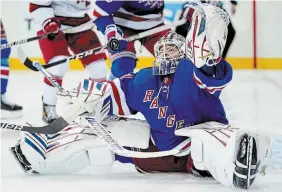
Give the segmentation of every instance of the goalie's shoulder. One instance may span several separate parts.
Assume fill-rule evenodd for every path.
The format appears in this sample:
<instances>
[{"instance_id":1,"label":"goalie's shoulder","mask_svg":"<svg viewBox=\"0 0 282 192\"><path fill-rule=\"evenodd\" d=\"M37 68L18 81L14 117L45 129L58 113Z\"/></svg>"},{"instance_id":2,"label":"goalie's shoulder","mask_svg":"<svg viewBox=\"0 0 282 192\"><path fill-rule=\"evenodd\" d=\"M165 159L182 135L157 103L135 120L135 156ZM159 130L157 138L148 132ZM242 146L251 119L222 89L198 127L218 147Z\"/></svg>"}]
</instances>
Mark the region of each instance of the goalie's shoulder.
<instances>
[{"instance_id":1,"label":"goalie's shoulder","mask_svg":"<svg viewBox=\"0 0 282 192\"><path fill-rule=\"evenodd\" d=\"M135 75L134 80L134 84L137 85L142 85L151 84L156 81L157 77L158 76L151 75L153 74L152 69L151 67L147 67L149 68L145 68L138 71Z\"/></svg>"}]
</instances>

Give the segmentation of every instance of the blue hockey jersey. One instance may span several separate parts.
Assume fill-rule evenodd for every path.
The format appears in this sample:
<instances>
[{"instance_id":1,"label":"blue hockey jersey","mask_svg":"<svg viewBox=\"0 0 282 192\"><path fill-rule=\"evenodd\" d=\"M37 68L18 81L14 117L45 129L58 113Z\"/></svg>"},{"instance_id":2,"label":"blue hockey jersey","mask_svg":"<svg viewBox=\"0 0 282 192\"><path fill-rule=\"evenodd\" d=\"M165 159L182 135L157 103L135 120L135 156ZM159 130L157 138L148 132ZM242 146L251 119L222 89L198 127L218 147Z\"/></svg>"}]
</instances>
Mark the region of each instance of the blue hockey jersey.
<instances>
[{"instance_id":1,"label":"blue hockey jersey","mask_svg":"<svg viewBox=\"0 0 282 192\"><path fill-rule=\"evenodd\" d=\"M93 13L94 17L94 21L100 31L104 34L106 26L111 24L115 24L132 29L141 30L146 30L154 27L163 23L164 21L163 14L164 4L164 0L133 0L131 1L117 0L112 1L100 0L101 1L96 1L96 5Z\"/></svg>"},{"instance_id":2,"label":"blue hockey jersey","mask_svg":"<svg viewBox=\"0 0 282 192\"><path fill-rule=\"evenodd\" d=\"M141 69L137 74L128 74L120 78L110 82L112 89L112 93L110 98L112 102L111 107L111 113L119 115L129 115L137 112L141 112L150 125L152 138L158 150L170 150L182 142L185 138L174 135L175 130L183 127L210 121L216 121L224 124L228 124L224 108L219 98L222 89L231 81L233 72L230 64L222 59L220 63L213 69L215 75L207 75L211 67L200 69L196 68L190 60L183 59L179 64L175 73L172 75L164 77L152 75L152 68Z\"/></svg>"}]
</instances>

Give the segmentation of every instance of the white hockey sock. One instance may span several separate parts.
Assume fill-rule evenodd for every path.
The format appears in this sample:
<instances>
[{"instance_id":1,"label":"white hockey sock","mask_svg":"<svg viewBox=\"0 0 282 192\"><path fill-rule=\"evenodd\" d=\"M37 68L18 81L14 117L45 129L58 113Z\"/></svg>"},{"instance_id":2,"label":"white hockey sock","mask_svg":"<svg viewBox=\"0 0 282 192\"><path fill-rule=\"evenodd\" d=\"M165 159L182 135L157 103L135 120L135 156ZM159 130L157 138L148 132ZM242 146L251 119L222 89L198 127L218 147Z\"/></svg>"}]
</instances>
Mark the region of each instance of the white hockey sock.
<instances>
[{"instance_id":1,"label":"white hockey sock","mask_svg":"<svg viewBox=\"0 0 282 192\"><path fill-rule=\"evenodd\" d=\"M89 76L90 79L94 81L100 82L105 81L107 76L108 70L106 62L104 59L100 59L102 60L95 61L86 66L86 71L88 72Z\"/></svg>"},{"instance_id":2,"label":"white hockey sock","mask_svg":"<svg viewBox=\"0 0 282 192\"><path fill-rule=\"evenodd\" d=\"M56 88L47 84L44 81L43 92L43 103L47 104L48 105L56 105L57 99L56 92Z\"/></svg>"}]
</instances>

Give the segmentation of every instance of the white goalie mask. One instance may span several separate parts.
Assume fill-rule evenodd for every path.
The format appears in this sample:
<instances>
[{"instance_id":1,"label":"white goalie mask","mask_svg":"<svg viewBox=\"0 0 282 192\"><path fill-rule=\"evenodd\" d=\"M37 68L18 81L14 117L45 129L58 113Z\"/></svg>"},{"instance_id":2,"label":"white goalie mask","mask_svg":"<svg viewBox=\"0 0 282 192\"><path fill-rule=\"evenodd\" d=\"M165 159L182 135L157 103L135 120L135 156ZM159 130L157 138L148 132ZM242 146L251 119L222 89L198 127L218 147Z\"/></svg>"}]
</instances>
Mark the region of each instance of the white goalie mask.
<instances>
[{"instance_id":1,"label":"white goalie mask","mask_svg":"<svg viewBox=\"0 0 282 192\"><path fill-rule=\"evenodd\" d=\"M154 46L155 61L153 64L153 75L166 75L171 74L175 72L178 65L179 61L185 57L185 54L183 49L185 42L185 38L182 36L172 31L170 31L170 32L161 38Z\"/></svg>"},{"instance_id":2,"label":"white goalie mask","mask_svg":"<svg viewBox=\"0 0 282 192\"><path fill-rule=\"evenodd\" d=\"M215 65L220 62L222 58L222 54L226 43L227 35L227 27L229 23L229 17L225 11L217 7L207 4L199 4L195 7L190 28L186 38L186 55L194 64L198 69L204 65L210 66Z\"/></svg>"}]
</instances>

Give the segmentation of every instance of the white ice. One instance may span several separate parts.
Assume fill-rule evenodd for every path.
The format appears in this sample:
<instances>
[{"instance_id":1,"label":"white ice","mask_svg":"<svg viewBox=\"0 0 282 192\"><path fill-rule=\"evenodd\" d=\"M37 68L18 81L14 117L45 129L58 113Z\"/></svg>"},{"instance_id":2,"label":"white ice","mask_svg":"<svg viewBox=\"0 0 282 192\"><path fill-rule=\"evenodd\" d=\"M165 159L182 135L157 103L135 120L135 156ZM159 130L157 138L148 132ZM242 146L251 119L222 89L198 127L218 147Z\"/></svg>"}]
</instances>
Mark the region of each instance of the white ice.
<instances>
[{"instance_id":1,"label":"white ice","mask_svg":"<svg viewBox=\"0 0 282 192\"><path fill-rule=\"evenodd\" d=\"M148 174L144 175L137 172L132 165L115 164L110 174L101 176L90 174L61 175L51 176L25 175L22 171L9 152L8 148L14 145L19 137L19 132L6 130L1 132L1 192L12 192L16 191L23 192L55 192L59 191L74 192L95 192L112 191L117 192L122 191L147 192L151 191L155 192L162 191L170 192L179 191L210 191L224 192L235 191L240 191L225 188L215 181L211 179L202 179L192 176L184 174ZM275 136L276 140L274 154L281 157L271 161L271 163L282 167L281 153L282 149L282 137L277 137L282 135L282 71L235 71L233 80L223 93L222 98L224 104L231 124L248 129L256 129ZM10 81L8 92L9 99L23 105L24 107L24 116L20 119L7 121L16 124L24 124L26 121L33 125L43 125L41 118L42 108L41 104L42 82L43 78L40 73L32 72L16 72L12 71ZM282 191L282 169L269 169L266 176L260 176L249 191L261 191L278 192ZM72 88L83 78L88 76L83 72L69 72L65 78L64 85L65 88ZM59 113L62 112L62 103L59 103Z\"/></svg>"}]
</instances>

